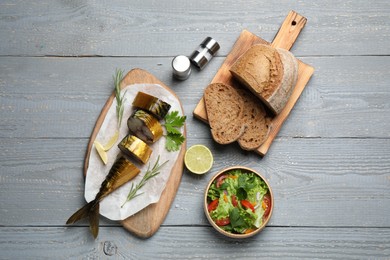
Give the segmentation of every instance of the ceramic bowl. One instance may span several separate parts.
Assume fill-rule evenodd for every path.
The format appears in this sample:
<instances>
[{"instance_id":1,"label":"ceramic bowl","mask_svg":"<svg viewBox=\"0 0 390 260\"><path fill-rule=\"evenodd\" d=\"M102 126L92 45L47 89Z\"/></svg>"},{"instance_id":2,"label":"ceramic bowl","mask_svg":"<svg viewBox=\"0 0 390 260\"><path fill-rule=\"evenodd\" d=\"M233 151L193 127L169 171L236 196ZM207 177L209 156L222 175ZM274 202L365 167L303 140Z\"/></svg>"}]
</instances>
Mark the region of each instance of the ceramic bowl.
<instances>
[{"instance_id":1,"label":"ceramic bowl","mask_svg":"<svg viewBox=\"0 0 390 260\"><path fill-rule=\"evenodd\" d=\"M272 214L274 202L273 195L271 188L269 184L263 176L254 170L243 166L235 166L224 169L213 176L209 182L205 190L204 197L204 211L207 218L209 222L213 227L215 229L220 233L228 237L241 239L253 236L259 233L266 226L270 219ZM270 199L269 212L267 216L263 218L261 226L244 234L233 233L228 231L223 230L220 226L217 225L210 215L208 209L210 201L208 199L207 195L210 188L213 182L218 180L219 177L233 170L240 170L243 172L248 173L252 172L262 179L268 188L268 198ZM242 205L241 203L240 201L240 205Z\"/></svg>"}]
</instances>

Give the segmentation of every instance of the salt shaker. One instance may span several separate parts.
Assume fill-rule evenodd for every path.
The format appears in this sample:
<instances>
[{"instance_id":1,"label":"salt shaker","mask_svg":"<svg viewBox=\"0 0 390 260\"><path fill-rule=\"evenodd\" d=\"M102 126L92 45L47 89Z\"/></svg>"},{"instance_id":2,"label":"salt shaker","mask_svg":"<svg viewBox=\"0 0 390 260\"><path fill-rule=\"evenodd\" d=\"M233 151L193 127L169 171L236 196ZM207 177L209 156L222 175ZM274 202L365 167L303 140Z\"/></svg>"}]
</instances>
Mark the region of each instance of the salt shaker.
<instances>
[{"instance_id":1,"label":"salt shaker","mask_svg":"<svg viewBox=\"0 0 390 260\"><path fill-rule=\"evenodd\" d=\"M172 61L173 76L178 79L181 80L185 80L190 76L191 72L190 60L186 56L182 55L178 55L180 56L176 56Z\"/></svg>"}]
</instances>

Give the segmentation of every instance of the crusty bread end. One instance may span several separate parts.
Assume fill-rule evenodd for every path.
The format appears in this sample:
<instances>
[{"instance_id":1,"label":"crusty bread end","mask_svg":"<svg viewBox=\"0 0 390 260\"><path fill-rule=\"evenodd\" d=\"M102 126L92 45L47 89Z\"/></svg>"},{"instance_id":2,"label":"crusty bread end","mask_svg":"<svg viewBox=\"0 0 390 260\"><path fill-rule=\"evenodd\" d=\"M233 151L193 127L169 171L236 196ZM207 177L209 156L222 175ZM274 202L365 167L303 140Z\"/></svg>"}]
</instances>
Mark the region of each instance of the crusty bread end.
<instances>
[{"instance_id":1,"label":"crusty bread end","mask_svg":"<svg viewBox=\"0 0 390 260\"><path fill-rule=\"evenodd\" d=\"M275 89L273 94L267 98L268 103L271 108L275 114L279 114L283 109L287 103L289 99L296 84L298 76L298 62L294 55L289 51L281 48L277 48L278 53L280 54L281 60L283 64L283 77L281 82L279 86Z\"/></svg>"}]
</instances>

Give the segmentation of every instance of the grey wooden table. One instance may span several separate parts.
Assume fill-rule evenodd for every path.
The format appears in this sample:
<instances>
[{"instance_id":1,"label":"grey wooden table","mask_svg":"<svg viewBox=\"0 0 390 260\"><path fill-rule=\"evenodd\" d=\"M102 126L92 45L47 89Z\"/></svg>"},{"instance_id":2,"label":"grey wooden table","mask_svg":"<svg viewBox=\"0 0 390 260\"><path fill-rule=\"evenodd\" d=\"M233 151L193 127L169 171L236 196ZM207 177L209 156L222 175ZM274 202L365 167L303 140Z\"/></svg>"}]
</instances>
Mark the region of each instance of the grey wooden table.
<instances>
[{"instance_id":1,"label":"grey wooden table","mask_svg":"<svg viewBox=\"0 0 390 260\"><path fill-rule=\"evenodd\" d=\"M390 5L389 1L246 1L231 0L221 1L42 1L0 0L0 231L0 259L50 259L87 258L100 259L211 259L228 258L247 259L270 258L390 259ZM90 133L104 103L113 90L112 77L116 68L127 70L138 67L147 70L173 89L181 99L187 117L188 145L205 144L212 150L215 160L211 173L201 177L184 172L176 198L164 223L155 235L148 239L140 239L125 230L116 222L101 218L100 236L94 241L85 221L70 229L64 225L67 218L84 203L83 161ZM315 73L266 156L262 160L257 154L242 152L237 145L221 146L213 142L207 126L193 117L192 112L202 95L203 90L213 77L242 30L247 29L268 41L272 40L283 20L291 9L307 17L308 21L292 50L297 57L315 68ZM256 237L242 241L227 239L216 233L207 222L202 207L204 188L214 172L236 163L261 171L273 187L275 198L274 212L268 227ZM195 70L188 80L181 82L171 79L171 59L178 54L189 55L206 36L213 36L222 45L218 54L203 71Z\"/></svg>"}]
</instances>

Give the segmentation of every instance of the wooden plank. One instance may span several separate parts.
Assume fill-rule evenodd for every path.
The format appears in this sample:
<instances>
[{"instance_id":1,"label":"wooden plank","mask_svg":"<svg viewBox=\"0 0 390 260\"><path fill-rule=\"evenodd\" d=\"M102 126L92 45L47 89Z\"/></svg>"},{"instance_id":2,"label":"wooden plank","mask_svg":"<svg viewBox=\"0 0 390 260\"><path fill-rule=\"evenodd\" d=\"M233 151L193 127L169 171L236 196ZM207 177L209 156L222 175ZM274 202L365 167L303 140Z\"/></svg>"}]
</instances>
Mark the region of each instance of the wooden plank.
<instances>
[{"instance_id":1,"label":"wooden plank","mask_svg":"<svg viewBox=\"0 0 390 260\"><path fill-rule=\"evenodd\" d=\"M179 154L170 172L170 176L166 184L166 186L158 202L150 205L133 215L122 221L121 222L124 227L125 228L138 236L146 238L151 237L158 229L168 213L169 209L178 189L183 171L184 164L183 160L186 149L186 142L185 140L181 146ZM159 84L171 93L177 100L180 104L182 111L184 111L181 102L175 93L167 86L153 75L142 69L133 69L126 74L122 80L120 85L121 89L134 84ZM115 98L115 92L113 92L103 107L100 115L97 120L89 141L85 158L84 171L84 175L86 175L89 165L89 160L92 147L107 114ZM186 128L184 124L183 132L183 136L186 137Z\"/></svg>"},{"instance_id":2,"label":"wooden plank","mask_svg":"<svg viewBox=\"0 0 390 260\"><path fill-rule=\"evenodd\" d=\"M299 41L299 47L293 50L297 56L320 55L378 55L390 53L390 46L387 41L390 30L388 19L390 8L387 0L380 0L373 2L349 2L341 4L335 0L327 0L316 3L295 2L283 1L279 3L262 1L260 6L257 0L240 1L230 0L208 4L194 4L189 1L178 4L171 2L156 2L152 0L132 1L131 6L126 0L117 0L115 6L97 2L91 6L81 1L40 1L32 4L28 1L19 0L9 4L3 0L0 4L0 39L0 55L44 56L48 55L71 56L89 55L110 56L174 56L178 54L189 55L206 36L211 36L218 40L222 47L218 55L226 56L240 32L245 28L269 41L273 38L280 22L288 11L293 9L307 17L310 22L310 28L306 28Z\"/></svg>"},{"instance_id":3,"label":"wooden plank","mask_svg":"<svg viewBox=\"0 0 390 260\"><path fill-rule=\"evenodd\" d=\"M280 138L276 139L268 156L259 161L257 154L241 152L236 146L222 146L214 144L211 139L201 139L193 136L187 142L188 146L199 143L207 145L213 151L214 163L212 170L204 176L194 175L185 170L175 199L163 224L168 226L185 225L206 225L207 221L204 215L202 205L204 189L213 174L226 167L238 164L245 165L262 173L272 186L275 197L274 213L270 222L270 226L355 227L359 226L372 227L390 227L390 181L389 177L390 161L390 139L324 138ZM0 207L1 211L0 226L16 226L20 225L47 226L63 225L69 217L73 213L85 203L84 195L83 160L88 139L10 139L0 138L0 146L4 148L0 158L1 171L0 184ZM101 226L118 224L101 218ZM300 212L295 215L290 212Z\"/></svg>"},{"instance_id":4,"label":"wooden plank","mask_svg":"<svg viewBox=\"0 0 390 260\"><path fill-rule=\"evenodd\" d=\"M225 59L216 56L204 71L193 70L191 77L184 82L171 79L171 58L47 58L2 57L0 61L0 138L88 138L104 103L113 89L112 77L117 67L128 70L140 64L175 91L182 101L184 110L188 117L189 137L209 138L208 126L192 119L191 113L200 99L205 88ZM301 57L303 61L316 67L317 74L311 79L309 87L305 89L279 133L279 137L371 137L386 138L390 137L389 101L390 95L390 57L386 56L350 57ZM42 124L47 118L52 124Z\"/></svg>"},{"instance_id":5,"label":"wooden plank","mask_svg":"<svg viewBox=\"0 0 390 260\"><path fill-rule=\"evenodd\" d=\"M288 117L291 111L307 84L314 72L314 68L298 60L298 79L296 84L288 101L282 111L272 119L268 136L262 145L254 151L263 156L266 154L276 136L277 136L284 122ZM212 83L224 83L239 88L240 86L239 82L235 80L229 70L236 60L252 46L256 44L268 44L264 40L249 32L244 30L240 35L229 54L211 82ZM281 27L275 37L271 46L276 47L284 48L289 50L297 38L300 32L306 24L306 18L291 10L283 22ZM208 120L203 96L193 111L193 115L207 124Z\"/></svg>"},{"instance_id":6,"label":"wooden plank","mask_svg":"<svg viewBox=\"0 0 390 260\"><path fill-rule=\"evenodd\" d=\"M387 259L390 254L390 228L300 228L272 227L264 229L260 234L250 239L240 240L229 240L218 234L208 226L196 226L192 227L162 227L154 237L146 240L141 240L129 235L121 227L101 227L99 238L95 241L88 237L88 227L82 227L67 228L57 227L0 227L0 241L2 252L2 258L19 259L31 258L40 259L55 256L66 259L104 259L112 257L120 259L183 259L183 255L195 259L223 259L228 255L234 259L302 259L306 258L327 259L359 259L364 258Z\"/></svg>"}]
</instances>

